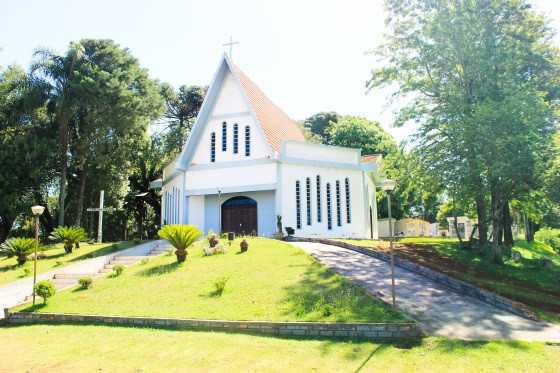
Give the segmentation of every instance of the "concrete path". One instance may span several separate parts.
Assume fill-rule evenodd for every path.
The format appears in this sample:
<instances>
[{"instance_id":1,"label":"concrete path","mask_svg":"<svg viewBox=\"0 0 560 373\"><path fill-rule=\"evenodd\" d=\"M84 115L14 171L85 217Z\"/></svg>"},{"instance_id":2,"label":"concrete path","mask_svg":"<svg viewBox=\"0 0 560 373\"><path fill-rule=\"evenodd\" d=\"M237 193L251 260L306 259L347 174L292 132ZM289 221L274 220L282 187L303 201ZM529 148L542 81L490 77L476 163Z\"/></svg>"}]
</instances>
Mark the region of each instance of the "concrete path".
<instances>
[{"instance_id":1,"label":"concrete path","mask_svg":"<svg viewBox=\"0 0 560 373\"><path fill-rule=\"evenodd\" d=\"M536 322L514 315L472 298L460 295L445 287L427 278L409 271L395 267L397 306L417 320L427 334L457 339L504 339L560 342L560 326L542 322ZM294 245L302 248L324 264L362 286L373 295L391 304L391 288L390 267L388 263L356 252L325 244L302 242L295 242Z\"/></svg>"},{"instance_id":2,"label":"concrete path","mask_svg":"<svg viewBox=\"0 0 560 373\"><path fill-rule=\"evenodd\" d=\"M80 261L74 264L69 265L46 272L37 275L37 281L49 279L54 280L57 290L76 285L80 276L97 276L109 264L113 261L125 264L131 264L138 261L147 256L159 255L164 251L171 248L167 241L161 240L157 241L152 241L132 247L128 249L97 257ZM31 276L24 279L0 286L0 319L4 317L3 309L15 306L24 302L26 298L32 294L32 288L33 278ZM127 260L127 258L134 258L134 260Z\"/></svg>"}]
</instances>

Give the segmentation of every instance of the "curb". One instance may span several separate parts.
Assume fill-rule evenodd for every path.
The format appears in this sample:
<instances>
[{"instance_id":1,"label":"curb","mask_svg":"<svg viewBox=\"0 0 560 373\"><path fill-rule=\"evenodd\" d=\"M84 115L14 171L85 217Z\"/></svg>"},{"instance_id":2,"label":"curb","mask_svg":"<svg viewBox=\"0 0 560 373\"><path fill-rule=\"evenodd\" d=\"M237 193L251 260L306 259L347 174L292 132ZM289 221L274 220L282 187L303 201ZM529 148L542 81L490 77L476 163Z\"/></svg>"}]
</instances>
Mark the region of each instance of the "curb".
<instances>
[{"instance_id":1,"label":"curb","mask_svg":"<svg viewBox=\"0 0 560 373\"><path fill-rule=\"evenodd\" d=\"M141 327L168 328L219 331L231 331L243 333L289 336L357 338L376 340L415 339L421 337L421 332L416 323L348 323L326 322L243 321L165 318L115 316L50 313L10 312L9 309L4 309L5 316L4 323L8 325L37 324L96 324Z\"/></svg>"}]
</instances>

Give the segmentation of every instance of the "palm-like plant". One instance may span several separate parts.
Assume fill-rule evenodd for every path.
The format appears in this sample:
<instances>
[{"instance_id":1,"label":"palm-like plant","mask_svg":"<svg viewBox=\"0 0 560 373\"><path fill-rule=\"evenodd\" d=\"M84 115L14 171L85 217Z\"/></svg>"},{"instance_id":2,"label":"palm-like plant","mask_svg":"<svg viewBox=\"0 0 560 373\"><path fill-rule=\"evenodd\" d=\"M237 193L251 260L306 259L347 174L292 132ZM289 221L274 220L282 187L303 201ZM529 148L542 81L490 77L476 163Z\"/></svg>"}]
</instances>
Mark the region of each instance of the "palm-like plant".
<instances>
[{"instance_id":1,"label":"palm-like plant","mask_svg":"<svg viewBox=\"0 0 560 373\"><path fill-rule=\"evenodd\" d=\"M188 253L187 250L192 244L202 236L202 232L196 227L192 225L165 225L158 231L158 235L162 238L167 240L176 250L175 254L178 262L184 262Z\"/></svg>"},{"instance_id":2,"label":"palm-like plant","mask_svg":"<svg viewBox=\"0 0 560 373\"><path fill-rule=\"evenodd\" d=\"M71 226L60 226L53 230L51 234L50 239L63 242L65 251L67 253L71 253L74 245L78 246L80 241L86 239L87 237L83 228L79 227Z\"/></svg>"},{"instance_id":3,"label":"palm-like plant","mask_svg":"<svg viewBox=\"0 0 560 373\"><path fill-rule=\"evenodd\" d=\"M32 253L35 247L35 240L31 238L13 238L4 242L0 247L2 253L8 257L16 257L17 262L19 266L23 265L26 261L28 255Z\"/></svg>"},{"instance_id":4,"label":"palm-like plant","mask_svg":"<svg viewBox=\"0 0 560 373\"><path fill-rule=\"evenodd\" d=\"M34 54L35 59L31 67L32 74L35 79L43 83L47 97L47 105L53 112L54 116L59 132L59 151L61 168L59 190L59 217L58 221L59 225L64 225L64 218L66 191L68 164L69 128L75 106L72 101L73 96L71 91L72 83L74 79L76 70L79 64L84 61L84 47L79 43L71 43L70 47L65 55L59 55L49 50L45 49L37 50Z\"/></svg>"}]
</instances>

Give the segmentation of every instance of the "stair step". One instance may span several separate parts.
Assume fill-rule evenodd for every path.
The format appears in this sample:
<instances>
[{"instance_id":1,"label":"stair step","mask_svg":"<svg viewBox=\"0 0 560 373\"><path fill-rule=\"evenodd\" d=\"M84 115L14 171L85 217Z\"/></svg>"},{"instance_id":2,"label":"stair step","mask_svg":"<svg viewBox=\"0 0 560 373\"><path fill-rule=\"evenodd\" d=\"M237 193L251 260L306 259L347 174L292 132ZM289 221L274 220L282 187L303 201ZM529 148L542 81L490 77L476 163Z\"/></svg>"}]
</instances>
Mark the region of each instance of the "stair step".
<instances>
[{"instance_id":1,"label":"stair step","mask_svg":"<svg viewBox=\"0 0 560 373\"><path fill-rule=\"evenodd\" d=\"M59 273L54 275L53 279L57 280L58 279L78 279L82 277L87 277L92 275L90 274L83 274L65 273Z\"/></svg>"},{"instance_id":2,"label":"stair step","mask_svg":"<svg viewBox=\"0 0 560 373\"><path fill-rule=\"evenodd\" d=\"M118 260L113 260L109 263L111 264L115 264L118 263L122 264L123 263L134 263L142 259L120 259ZM143 256L142 258L144 258Z\"/></svg>"}]
</instances>

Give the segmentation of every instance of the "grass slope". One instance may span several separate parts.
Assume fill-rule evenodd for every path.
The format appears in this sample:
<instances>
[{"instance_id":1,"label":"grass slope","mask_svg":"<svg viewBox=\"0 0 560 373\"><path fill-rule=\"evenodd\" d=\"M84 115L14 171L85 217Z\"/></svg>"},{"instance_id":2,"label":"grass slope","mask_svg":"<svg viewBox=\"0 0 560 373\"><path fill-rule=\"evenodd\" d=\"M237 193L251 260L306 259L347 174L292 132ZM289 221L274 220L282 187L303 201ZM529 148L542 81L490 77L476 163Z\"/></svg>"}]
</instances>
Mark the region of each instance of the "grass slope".
<instances>
[{"instance_id":1,"label":"grass slope","mask_svg":"<svg viewBox=\"0 0 560 373\"><path fill-rule=\"evenodd\" d=\"M61 244L50 245L42 252L46 257L37 261L37 273L46 272L55 268L61 268L66 265L73 264L77 261L108 254L112 252L134 246L131 240L126 242L92 244L82 243L78 249L74 249L72 253L66 254ZM0 285L7 283L32 275L33 267L33 261L29 260L22 266L17 266L16 259L12 258L0 257ZM26 273L25 268L29 271Z\"/></svg>"},{"instance_id":2,"label":"grass slope","mask_svg":"<svg viewBox=\"0 0 560 373\"><path fill-rule=\"evenodd\" d=\"M513 250L518 251L522 257L521 261L506 260L503 265L497 265L475 251L463 250L458 247L458 241L454 239L419 237L400 239L395 248L397 255L442 272L454 277L492 291L506 297L526 304L544 319L554 322L560 322L560 255L547 245L539 242L516 241ZM357 245L384 250L388 250L388 242L361 240L345 240ZM546 269L542 267L540 259L549 259L552 263L552 268Z\"/></svg>"},{"instance_id":3,"label":"grass slope","mask_svg":"<svg viewBox=\"0 0 560 373\"><path fill-rule=\"evenodd\" d=\"M35 325L0 328L0 340L9 341L5 348L0 349L0 372L22 372L26 371L87 372L111 371L118 372L220 371L235 372L261 371L272 372L422 372L452 372L456 373L479 372L535 372L548 373L557 372L560 364L560 348L539 343L509 342L471 342L429 338L417 343L383 344L361 341L294 339L221 333L99 326L57 325Z\"/></svg>"},{"instance_id":4,"label":"grass slope","mask_svg":"<svg viewBox=\"0 0 560 373\"><path fill-rule=\"evenodd\" d=\"M206 257L202 256L202 243L190 250L186 263L178 264L174 255L165 256L126 269L122 276L96 281L91 289L68 291L55 295L41 311L117 315L151 316L242 320L294 320L367 321L371 322L394 321L406 321L405 317L381 302L371 297L362 289L323 267L300 249L283 242L261 238L249 239L249 252L239 253L239 240L224 254ZM224 277L228 279L223 294L217 292L214 284Z\"/></svg>"}]
</instances>

